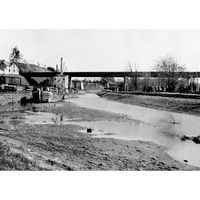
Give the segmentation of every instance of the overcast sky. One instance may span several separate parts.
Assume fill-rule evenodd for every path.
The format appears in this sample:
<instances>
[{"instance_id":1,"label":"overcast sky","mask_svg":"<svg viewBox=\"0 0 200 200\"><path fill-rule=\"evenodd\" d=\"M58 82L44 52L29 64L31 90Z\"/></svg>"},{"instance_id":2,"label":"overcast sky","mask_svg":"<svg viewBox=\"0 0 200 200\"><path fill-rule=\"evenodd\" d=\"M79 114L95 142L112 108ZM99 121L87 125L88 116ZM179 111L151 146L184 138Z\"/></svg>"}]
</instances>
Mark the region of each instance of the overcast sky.
<instances>
[{"instance_id":1,"label":"overcast sky","mask_svg":"<svg viewBox=\"0 0 200 200\"><path fill-rule=\"evenodd\" d=\"M180 63L185 64L188 71L196 70L200 71L200 30L118 30L39 30L28 30L0 30L0 59L4 59L8 60L12 47L17 46L23 55L24 58L30 62L36 63L38 62L46 65L55 67L56 64L59 64L60 57L63 57L68 71L124 71L127 67L128 63L136 64L138 71L146 70L152 70L155 63L158 58L168 55L176 57Z\"/></svg>"}]
</instances>

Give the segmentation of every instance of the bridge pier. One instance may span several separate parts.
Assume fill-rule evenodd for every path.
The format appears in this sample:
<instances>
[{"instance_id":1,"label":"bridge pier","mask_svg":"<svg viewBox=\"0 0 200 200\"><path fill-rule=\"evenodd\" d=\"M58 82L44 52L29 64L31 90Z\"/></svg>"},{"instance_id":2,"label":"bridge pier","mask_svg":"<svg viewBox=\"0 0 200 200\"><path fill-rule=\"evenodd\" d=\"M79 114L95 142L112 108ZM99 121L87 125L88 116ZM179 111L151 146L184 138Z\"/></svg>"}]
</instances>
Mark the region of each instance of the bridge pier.
<instances>
[{"instance_id":1,"label":"bridge pier","mask_svg":"<svg viewBox=\"0 0 200 200\"><path fill-rule=\"evenodd\" d=\"M68 88L69 90L72 89L72 80L71 76L68 75Z\"/></svg>"},{"instance_id":2,"label":"bridge pier","mask_svg":"<svg viewBox=\"0 0 200 200\"><path fill-rule=\"evenodd\" d=\"M82 80L80 83L80 89L83 90L84 90L84 82Z\"/></svg>"},{"instance_id":3,"label":"bridge pier","mask_svg":"<svg viewBox=\"0 0 200 200\"><path fill-rule=\"evenodd\" d=\"M126 76L124 76L124 91L128 91L129 90L128 81L128 77Z\"/></svg>"}]
</instances>

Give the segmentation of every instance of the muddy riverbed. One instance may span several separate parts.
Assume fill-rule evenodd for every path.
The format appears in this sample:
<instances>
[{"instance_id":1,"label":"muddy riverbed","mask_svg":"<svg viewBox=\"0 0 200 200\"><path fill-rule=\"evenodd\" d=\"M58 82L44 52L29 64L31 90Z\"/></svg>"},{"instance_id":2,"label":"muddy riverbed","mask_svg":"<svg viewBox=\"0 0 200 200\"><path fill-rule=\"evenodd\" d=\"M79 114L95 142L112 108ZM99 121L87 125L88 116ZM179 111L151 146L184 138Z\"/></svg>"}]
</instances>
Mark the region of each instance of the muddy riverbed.
<instances>
[{"instance_id":1,"label":"muddy riverbed","mask_svg":"<svg viewBox=\"0 0 200 200\"><path fill-rule=\"evenodd\" d=\"M119 113L118 110L108 106L106 110L105 102L102 110L101 100L106 101L93 95L82 95L78 98L69 99L65 102L41 104L35 105L33 110L17 112L2 112L0 115L0 139L2 148L6 147L11 154L1 154L0 163L3 159L5 165L3 169L8 170L71 170L198 170L197 165L193 163L187 155L182 154L183 158L175 154L182 151L182 146L177 146L181 151L171 148L176 144L181 144L179 137L180 133L173 135L170 131L170 134L162 132L161 136L157 129L157 125L151 117L144 115L141 120L140 116L136 114L137 117L130 115L128 110L123 108ZM15 160L20 154L20 158L11 166L5 164L9 160ZM174 126L179 124L176 119L169 119L173 121L167 121L167 123ZM88 128L92 128L92 133L87 133ZM85 105L83 102L89 103L90 107ZM170 150L176 151L171 153Z\"/></svg>"},{"instance_id":2,"label":"muddy riverbed","mask_svg":"<svg viewBox=\"0 0 200 200\"><path fill-rule=\"evenodd\" d=\"M199 137L200 133L199 131L200 129L200 116L186 114L184 113L176 113L167 111L163 111L145 107L115 102L100 98L99 96L92 94L88 94L80 98L74 99L69 99L66 101L75 103L80 106L87 108L91 108L110 112L122 115L128 119L126 122L106 121L107 120L92 122L83 122L79 123L79 125L92 127L94 130L94 135L98 137L106 137L118 139L131 140L135 140L150 141L160 145L168 147L166 151L171 157L181 162L187 162L191 165L195 166L200 167L200 145L190 140L182 140L183 136L194 137Z\"/></svg>"}]
</instances>

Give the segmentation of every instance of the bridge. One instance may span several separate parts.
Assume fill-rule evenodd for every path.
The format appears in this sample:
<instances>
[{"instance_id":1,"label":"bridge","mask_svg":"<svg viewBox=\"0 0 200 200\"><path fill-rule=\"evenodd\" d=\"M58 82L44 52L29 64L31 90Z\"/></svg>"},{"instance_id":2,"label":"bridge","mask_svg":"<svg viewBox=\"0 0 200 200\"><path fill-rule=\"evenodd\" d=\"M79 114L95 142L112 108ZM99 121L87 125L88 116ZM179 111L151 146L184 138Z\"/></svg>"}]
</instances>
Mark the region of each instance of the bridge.
<instances>
[{"instance_id":1,"label":"bridge","mask_svg":"<svg viewBox=\"0 0 200 200\"><path fill-rule=\"evenodd\" d=\"M64 76L77 77L136 77L134 76L141 77L157 77L164 76L165 74L164 72L148 71L142 71L126 72L122 71L116 72L112 72L108 71L110 72L62 72L64 73L56 72L27 72L21 73L19 74L25 77L52 77L57 76L63 74ZM200 72L181 72L181 77L185 78L194 77L200 77ZM178 73L180 72L176 72L174 73Z\"/></svg>"},{"instance_id":2,"label":"bridge","mask_svg":"<svg viewBox=\"0 0 200 200\"><path fill-rule=\"evenodd\" d=\"M124 88L126 88L127 82L127 77L162 77L166 75L166 73L165 72L147 71L148 72L142 71L144 72L140 71L129 72L125 71L112 72L108 71L110 72L62 72L64 73L58 72L31 72L21 73L19 74L25 77L25 78L38 77L54 77L62 75L63 76L67 76L68 78L68 88L71 88L71 78L74 77L120 77L124 78ZM196 77L200 77L200 72L182 72L181 73L180 76L184 78ZM178 73L180 73L180 72L175 72L175 74Z\"/></svg>"}]
</instances>

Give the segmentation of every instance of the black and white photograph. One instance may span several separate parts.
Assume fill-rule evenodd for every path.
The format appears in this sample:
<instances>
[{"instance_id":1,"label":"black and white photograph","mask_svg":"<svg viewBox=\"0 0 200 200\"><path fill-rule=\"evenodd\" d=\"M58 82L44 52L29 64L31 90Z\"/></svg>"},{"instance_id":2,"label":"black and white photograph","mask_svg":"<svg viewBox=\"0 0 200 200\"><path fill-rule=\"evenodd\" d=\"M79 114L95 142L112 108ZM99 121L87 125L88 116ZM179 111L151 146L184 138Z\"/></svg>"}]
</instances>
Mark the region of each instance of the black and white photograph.
<instances>
[{"instance_id":1,"label":"black and white photograph","mask_svg":"<svg viewBox=\"0 0 200 200\"><path fill-rule=\"evenodd\" d=\"M0 30L1 45L0 52L2 57L0 61L1 107L0 119L1 155L0 170L138 170L200 170L200 164L200 72L198 67L200 63L199 55L200 49L200 30L195 30Z\"/></svg>"},{"instance_id":2,"label":"black and white photograph","mask_svg":"<svg viewBox=\"0 0 200 200\"><path fill-rule=\"evenodd\" d=\"M135 6L126 1L121 4L117 1L109 3L95 3L89 0L82 2L76 1L71 5L59 0L55 4L51 2L20 3L6 4L2 6L0 29L0 173L3 199L14 198L19 194L20 199L66 199L116 199L142 198L147 199L193 198L198 190L198 179L200 168L200 26L198 26L198 6L193 4L165 2L155 0L151 3L144 0ZM174 196L174 192L179 194Z\"/></svg>"}]
</instances>

